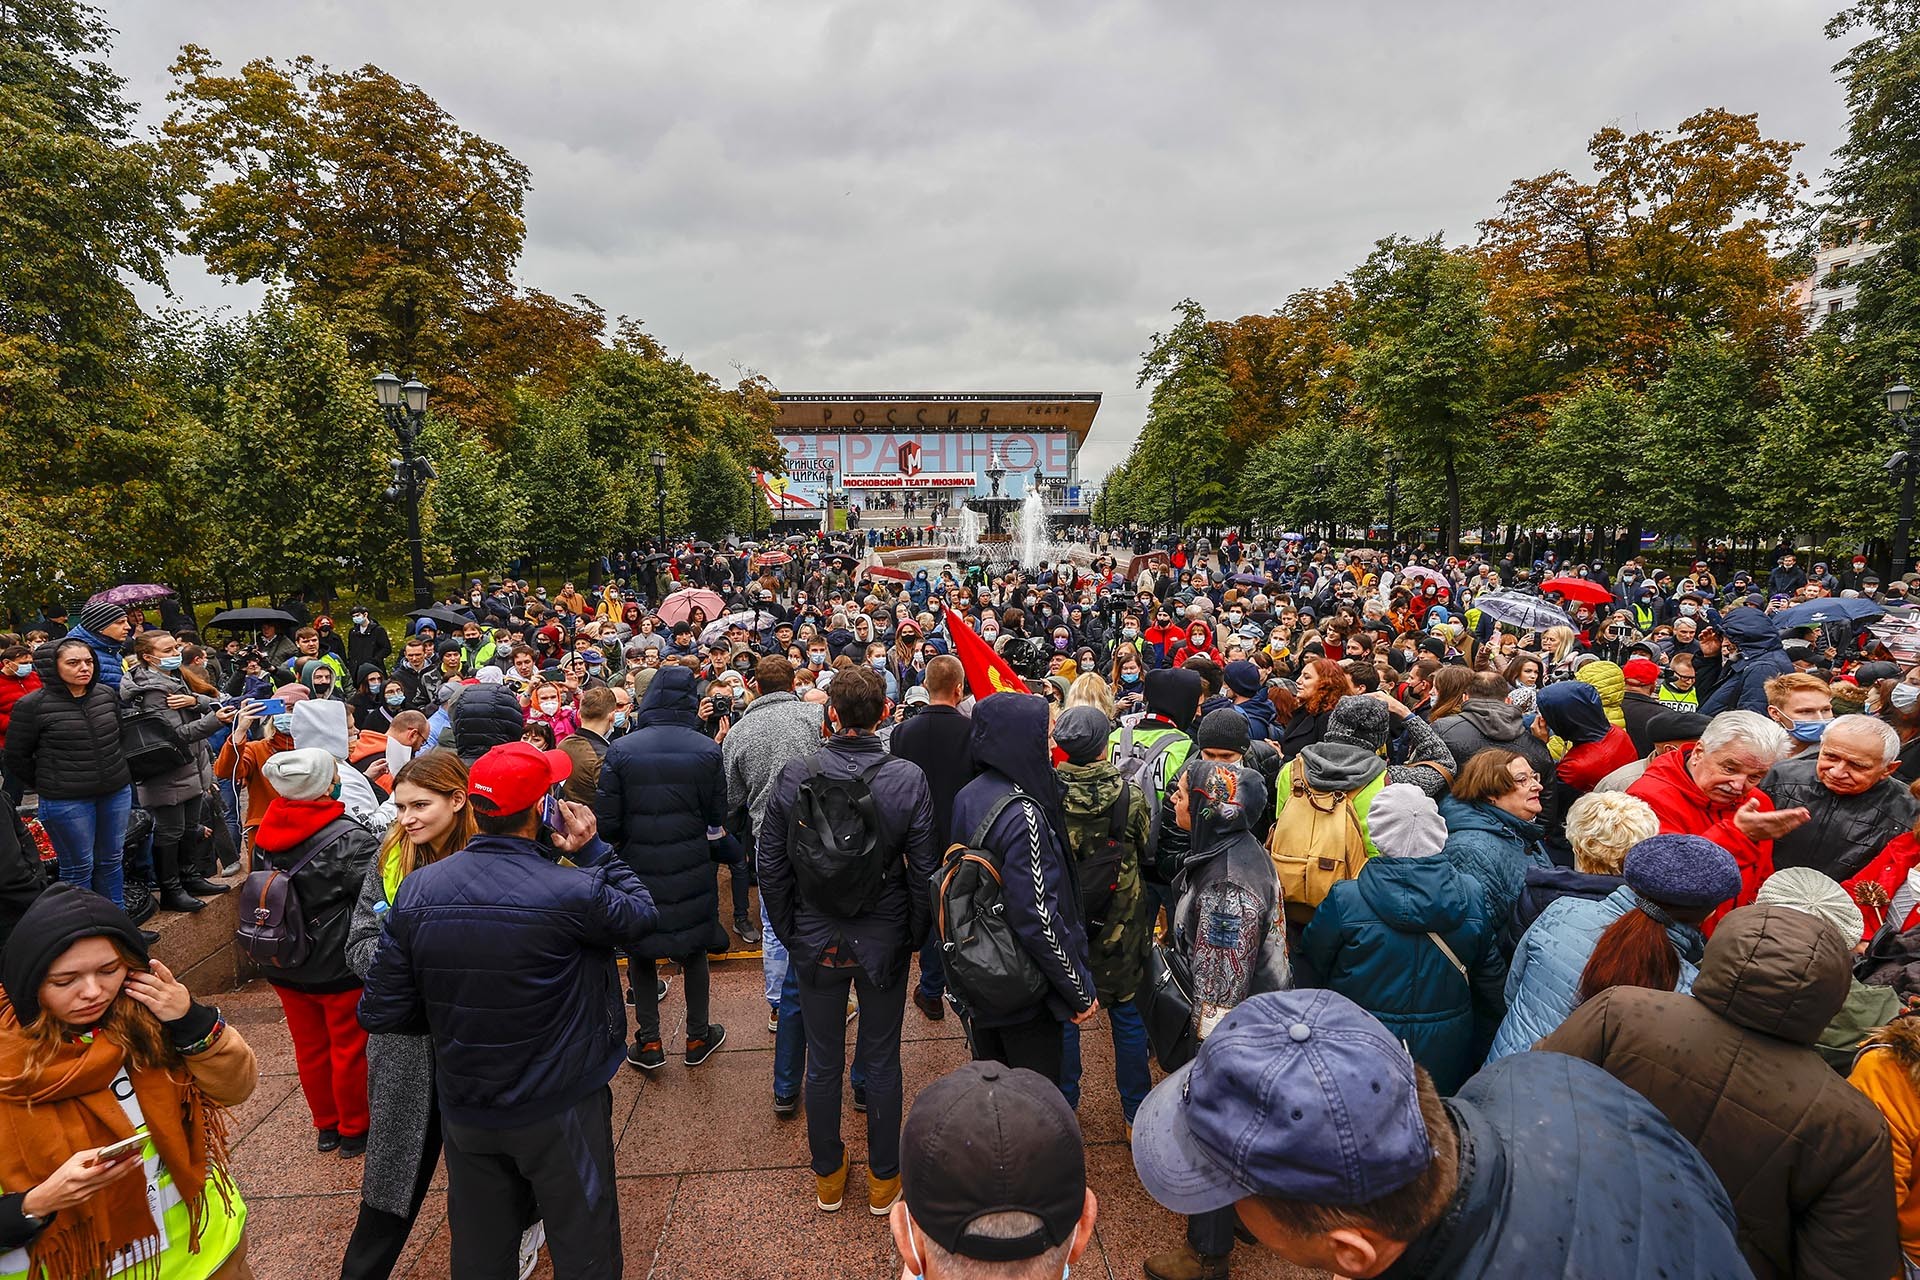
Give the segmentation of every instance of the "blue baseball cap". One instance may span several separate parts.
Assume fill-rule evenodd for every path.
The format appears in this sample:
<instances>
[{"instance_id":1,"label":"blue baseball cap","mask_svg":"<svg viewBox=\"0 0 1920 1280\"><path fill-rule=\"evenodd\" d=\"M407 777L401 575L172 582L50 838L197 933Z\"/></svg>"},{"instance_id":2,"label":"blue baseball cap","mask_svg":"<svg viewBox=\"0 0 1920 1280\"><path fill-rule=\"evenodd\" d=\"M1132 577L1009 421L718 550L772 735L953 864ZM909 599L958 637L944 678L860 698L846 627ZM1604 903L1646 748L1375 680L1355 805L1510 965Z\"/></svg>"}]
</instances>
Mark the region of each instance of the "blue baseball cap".
<instances>
[{"instance_id":1,"label":"blue baseball cap","mask_svg":"<svg viewBox=\"0 0 1920 1280\"><path fill-rule=\"evenodd\" d=\"M1219 1210L1249 1196L1264 1195L1328 1205L1365 1204L1409 1184L1431 1164L1432 1150L1419 1107L1415 1067L1405 1047L1378 1021L1345 997L1325 989L1255 995L1234 1008L1203 1043L1194 1061L1170 1075L1148 1095L1135 1118L1132 1148L1137 1175L1155 1200L1174 1212L1192 1215Z\"/></svg>"}]
</instances>

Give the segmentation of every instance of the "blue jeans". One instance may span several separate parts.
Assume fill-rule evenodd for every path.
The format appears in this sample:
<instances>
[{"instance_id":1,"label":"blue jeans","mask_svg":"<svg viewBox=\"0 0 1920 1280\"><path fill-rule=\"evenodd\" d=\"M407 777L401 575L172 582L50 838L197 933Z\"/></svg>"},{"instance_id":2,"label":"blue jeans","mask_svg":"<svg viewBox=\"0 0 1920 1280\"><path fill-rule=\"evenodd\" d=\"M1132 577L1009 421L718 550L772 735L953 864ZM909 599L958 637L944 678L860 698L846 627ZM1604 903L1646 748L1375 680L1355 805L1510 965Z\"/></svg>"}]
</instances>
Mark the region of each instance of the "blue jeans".
<instances>
[{"instance_id":1,"label":"blue jeans","mask_svg":"<svg viewBox=\"0 0 1920 1280\"><path fill-rule=\"evenodd\" d=\"M1130 1001L1103 1007L1111 1029L1114 1049L1116 1083L1126 1121L1131 1124L1151 1085L1147 1039L1143 1019L1136 1002ZM1062 1025L1062 1091L1071 1105L1077 1108L1082 1067L1079 1028L1070 1022Z\"/></svg>"},{"instance_id":2,"label":"blue jeans","mask_svg":"<svg viewBox=\"0 0 1920 1280\"><path fill-rule=\"evenodd\" d=\"M920 975L918 981L918 993L924 997L939 1001L945 992L944 971L941 958L941 945L937 931L930 931L928 939L920 950Z\"/></svg>"},{"instance_id":3,"label":"blue jeans","mask_svg":"<svg viewBox=\"0 0 1920 1280\"><path fill-rule=\"evenodd\" d=\"M780 994L778 1026L775 1043L774 1072L774 1093L777 1098L798 1097L808 1057L804 1020L802 1015L796 967L789 961L785 966ZM856 1056L850 1070L850 1080L853 1088L865 1090L865 1066ZM769 927L765 936L770 939L774 936Z\"/></svg>"},{"instance_id":4,"label":"blue jeans","mask_svg":"<svg viewBox=\"0 0 1920 1280\"><path fill-rule=\"evenodd\" d=\"M123 907L122 852L132 805L132 787L128 786L105 796L68 800L41 798L37 814L58 853L58 870L61 881L91 889Z\"/></svg>"},{"instance_id":5,"label":"blue jeans","mask_svg":"<svg viewBox=\"0 0 1920 1280\"><path fill-rule=\"evenodd\" d=\"M780 1008L785 977L789 966L787 949L774 932L763 900L760 904L761 940L764 995L769 1006L776 1011Z\"/></svg>"}]
</instances>

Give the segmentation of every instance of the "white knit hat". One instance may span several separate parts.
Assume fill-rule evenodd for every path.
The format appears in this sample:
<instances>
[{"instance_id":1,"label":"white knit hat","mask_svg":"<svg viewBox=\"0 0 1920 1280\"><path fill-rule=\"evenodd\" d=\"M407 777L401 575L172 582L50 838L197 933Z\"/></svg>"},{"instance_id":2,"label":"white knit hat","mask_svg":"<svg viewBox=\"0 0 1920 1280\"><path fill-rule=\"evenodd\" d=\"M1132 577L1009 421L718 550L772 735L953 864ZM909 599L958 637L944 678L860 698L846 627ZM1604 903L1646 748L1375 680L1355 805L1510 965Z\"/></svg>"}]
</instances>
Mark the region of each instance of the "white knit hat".
<instances>
[{"instance_id":1,"label":"white knit hat","mask_svg":"<svg viewBox=\"0 0 1920 1280\"><path fill-rule=\"evenodd\" d=\"M1426 857L1439 853L1447 838L1447 829L1434 801L1416 786L1402 783L1385 786L1374 798L1367 812L1367 824L1374 843L1384 857Z\"/></svg>"},{"instance_id":2,"label":"white knit hat","mask_svg":"<svg viewBox=\"0 0 1920 1280\"><path fill-rule=\"evenodd\" d=\"M278 753L270 757L263 767L263 775L281 797L291 800L314 800L327 797L333 788L338 766L332 754L323 748L304 748Z\"/></svg>"},{"instance_id":3,"label":"white knit hat","mask_svg":"<svg viewBox=\"0 0 1920 1280\"><path fill-rule=\"evenodd\" d=\"M1768 877L1757 893L1756 902L1800 910L1820 919L1839 932L1842 942L1850 949L1861 940L1865 927L1863 913L1844 887L1819 870L1805 866L1780 869Z\"/></svg>"}]
</instances>

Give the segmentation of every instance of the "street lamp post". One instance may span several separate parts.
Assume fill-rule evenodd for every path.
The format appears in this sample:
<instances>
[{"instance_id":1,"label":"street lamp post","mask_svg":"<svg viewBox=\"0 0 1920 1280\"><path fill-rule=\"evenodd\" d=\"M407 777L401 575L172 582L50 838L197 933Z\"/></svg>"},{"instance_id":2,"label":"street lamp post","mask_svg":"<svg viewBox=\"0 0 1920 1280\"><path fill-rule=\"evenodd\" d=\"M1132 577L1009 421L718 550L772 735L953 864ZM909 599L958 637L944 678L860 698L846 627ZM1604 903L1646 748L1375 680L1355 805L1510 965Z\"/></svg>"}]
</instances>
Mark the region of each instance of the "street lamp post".
<instances>
[{"instance_id":1,"label":"street lamp post","mask_svg":"<svg viewBox=\"0 0 1920 1280\"><path fill-rule=\"evenodd\" d=\"M1387 449L1384 456L1387 476L1385 489L1388 511L1387 549L1390 555L1397 542L1398 457L1392 449Z\"/></svg>"},{"instance_id":2,"label":"street lamp post","mask_svg":"<svg viewBox=\"0 0 1920 1280\"><path fill-rule=\"evenodd\" d=\"M658 526L661 549L663 553L667 550L666 491L665 469L667 457L663 450L656 447L650 452L650 460L656 480L656 497Z\"/></svg>"},{"instance_id":3,"label":"street lamp post","mask_svg":"<svg viewBox=\"0 0 1920 1280\"><path fill-rule=\"evenodd\" d=\"M1899 382L1885 391L1885 404L1895 429L1902 436L1904 447L1893 455L1887 465L1888 472L1901 475L1901 494L1899 511L1894 534L1893 573L1902 577L1913 568L1910 556L1910 535L1915 499L1916 468L1920 466L1920 431L1908 418L1913 392L1908 385Z\"/></svg>"},{"instance_id":4,"label":"street lamp post","mask_svg":"<svg viewBox=\"0 0 1920 1280\"><path fill-rule=\"evenodd\" d=\"M401 457L389 460L393 482L384 494L389 501L402 500L407 518L413 594L416 609L432 605L432 594L425 570L418 499L424 482L435 477L430 461L418 451L418 439L425 420L428 388L414 378L403 384L392 372L382 372L372 380L382 412L400 447Z\"/></svg>"}]
</instances>

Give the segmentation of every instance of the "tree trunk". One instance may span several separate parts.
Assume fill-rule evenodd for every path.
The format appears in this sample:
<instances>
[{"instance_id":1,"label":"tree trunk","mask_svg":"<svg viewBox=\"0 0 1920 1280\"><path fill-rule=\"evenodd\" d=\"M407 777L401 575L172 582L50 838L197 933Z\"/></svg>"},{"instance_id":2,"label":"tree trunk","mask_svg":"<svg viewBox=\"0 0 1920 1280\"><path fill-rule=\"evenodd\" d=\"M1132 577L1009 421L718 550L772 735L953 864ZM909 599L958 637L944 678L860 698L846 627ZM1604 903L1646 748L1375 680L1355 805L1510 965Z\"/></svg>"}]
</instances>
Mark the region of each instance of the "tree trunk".
<instances>
[{"instance_id":1,"label":"tree trunk","mask_svg":"<svg viewBox=\"0 0 1920 1280\"><path fill-rule=\"evenodd\" d=\"M1446 528L1444 533L1448 555L1457 557L1459 553L1459 540L1461 516L1460 484L1454 452L1450 447L1446 452L1444 470L1447 500Z\"/></svg>"}]
</instances>

